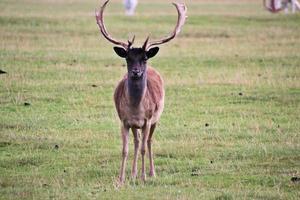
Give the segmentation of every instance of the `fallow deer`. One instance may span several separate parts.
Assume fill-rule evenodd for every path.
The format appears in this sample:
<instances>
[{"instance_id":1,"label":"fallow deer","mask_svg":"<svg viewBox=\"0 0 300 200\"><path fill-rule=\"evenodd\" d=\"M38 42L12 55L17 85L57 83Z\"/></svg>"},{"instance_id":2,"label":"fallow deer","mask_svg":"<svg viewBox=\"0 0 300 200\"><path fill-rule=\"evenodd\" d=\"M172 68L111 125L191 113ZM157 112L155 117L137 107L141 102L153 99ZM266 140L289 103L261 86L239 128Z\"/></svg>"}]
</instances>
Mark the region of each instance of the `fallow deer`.
<instances>
[{"instance_id":1,"label":"fallow deer","mask_svg":"<svg viewBox=\"0 0 300 200\"><path fill-rule=\"evenodd\" d=\"M291 4L293 14L294 12L295 14L296 9L300 10L300 4L298 0L267 0L263 0L263 4L266 9L271 12L274 13L281 12L279 11L285 10L285 13L288 13L289 11L289 4Z\"/></svg>"},{"instance_id":2,"label":"fallow deer","mask_svg":"<svg viewBox=\"0 0 300 200\"><path fill-rule=\"evenodd\" d=\"M150 176L155 176L154 164L151 146L151 140L157 123L160 117L164 107L164 90L163 81L158 72L149 66L147 66L147 60L153 57L158 53L159 49L158 45L165 43L173 39L180 31L185 22L186 16L186 6L182 3L174 3L178 13L178 18L176 26L173 32L168 36L159 40L150 42L148 37L141 48L136 48L132 47L135 37L127 43L119 41L111 37L104 24L103 13L106 6L109 0L107 0L102 6L99 11L96 11L96 20L102 35L109 41L117 46L114 49L115 53L119 56L126 59L127 67L127 73L117 86L114 93L114 101L117 112L121 122L121 132L123 145L122 154L122 160L119 178L119 184L123 184L125 179L125 171L128 154L128 144L129 130L132 130L134 138L134 157L132 169L132 178L136 179L137 173L137 165L139 146L139 136L138 129L142 129L142 142L141 146L142 166L141 178L144 182L146 180L145 167L145 158L146 147L148 147L148 151L150 163Z\"/></svg>"}]
</instances>

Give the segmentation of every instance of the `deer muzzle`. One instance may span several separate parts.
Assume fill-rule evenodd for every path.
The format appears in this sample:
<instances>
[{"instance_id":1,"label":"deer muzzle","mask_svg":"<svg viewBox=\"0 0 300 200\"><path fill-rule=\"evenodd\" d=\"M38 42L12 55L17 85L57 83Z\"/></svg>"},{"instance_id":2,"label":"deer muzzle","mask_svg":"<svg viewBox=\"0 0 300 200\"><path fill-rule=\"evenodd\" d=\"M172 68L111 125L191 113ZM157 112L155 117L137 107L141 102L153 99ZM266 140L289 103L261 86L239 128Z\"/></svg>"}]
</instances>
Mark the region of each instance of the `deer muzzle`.
<instances>
[{"instance_id":1,"label":"deer muzzle","mask_svg":"<svg viewBox=\"0 0 300 200\"><path fill-rule=\"evenodd\" d=\"M143 75L143 71L138 69L133 69L131 72L131 78L134 80L140 79Z\"/></svg>"}]
</instances>

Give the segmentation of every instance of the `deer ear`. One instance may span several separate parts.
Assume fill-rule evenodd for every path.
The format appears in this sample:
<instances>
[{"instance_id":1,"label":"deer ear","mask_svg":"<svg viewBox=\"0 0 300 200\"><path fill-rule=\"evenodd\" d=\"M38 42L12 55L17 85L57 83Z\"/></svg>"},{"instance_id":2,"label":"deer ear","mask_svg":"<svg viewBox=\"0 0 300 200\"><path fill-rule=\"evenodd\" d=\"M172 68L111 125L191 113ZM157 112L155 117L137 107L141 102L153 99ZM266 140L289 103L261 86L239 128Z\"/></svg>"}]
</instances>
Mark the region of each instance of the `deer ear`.
<instances>
[{"instance_id":1,"label":"deer ear","mask_svg":"<svg viewBox=\"0 0 300 200\"><path fill-rule=\"evenodd\" d=\"M113 48L117 55L123 58L125 58L127 56L127 52L124 48L120 47L115 47Z\"/></svg>"},{"instance_id":2,"label":"deer ear","mask_svg":"<svg viewBox=\"0 0 300 200\"><path fill-rule=\"evenodd\" d=\"M159 49L159 47L154 47L150 49L146 52L146 55L148 59L153 57L158 53Z\"/></svg>"}]
</instances>

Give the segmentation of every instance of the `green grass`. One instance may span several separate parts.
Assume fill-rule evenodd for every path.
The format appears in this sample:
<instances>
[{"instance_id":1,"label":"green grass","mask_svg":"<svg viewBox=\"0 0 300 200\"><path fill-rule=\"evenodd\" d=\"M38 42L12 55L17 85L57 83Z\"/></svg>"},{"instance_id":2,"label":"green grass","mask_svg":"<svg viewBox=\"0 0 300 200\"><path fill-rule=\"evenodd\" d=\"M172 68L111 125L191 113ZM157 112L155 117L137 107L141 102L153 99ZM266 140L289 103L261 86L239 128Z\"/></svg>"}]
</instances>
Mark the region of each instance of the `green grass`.
<instances>
[{"instance_id":1,"label":"green grass","mask_svg":"<svg viewBox=\"0 0 300 200\"><path fill-rule=\"evenodd\" d=\"M94 9L100 5L95 1L67 0L63 1L29 0L0 0L0 69L8 73L0 75L0 199L217 199L298 199L300 195L300 183L291 181L292 176L300 177L300 22L300 13L287 15L281 14L273 15L263 10L261 1L239 0L217 1L196 0L188 3L188 19L180 36L173 41L161 47L159 54L149 62L162 74L165 81L166 96L165 109L154 137L154 153L157 175L156 179L149 179L144 185L140 180L134 181L129 178L133 152L132 136L130 142L130 154L125 187L118 189L114 187L120 165L121 151L120 124L112 100L114 88L127 69L122 66L124 62L113 53L112 46L99 33L94 17ZM130 18L124 16L122 5L114 0L107 9L106 18L107 27L114 36L125 40L137 34L137 45L141 44L148 34L155 38L165 35L172 29L176 20L176 10L167 2L146 0L140 3L137 16Z\"/></svg>"}]
</instances>

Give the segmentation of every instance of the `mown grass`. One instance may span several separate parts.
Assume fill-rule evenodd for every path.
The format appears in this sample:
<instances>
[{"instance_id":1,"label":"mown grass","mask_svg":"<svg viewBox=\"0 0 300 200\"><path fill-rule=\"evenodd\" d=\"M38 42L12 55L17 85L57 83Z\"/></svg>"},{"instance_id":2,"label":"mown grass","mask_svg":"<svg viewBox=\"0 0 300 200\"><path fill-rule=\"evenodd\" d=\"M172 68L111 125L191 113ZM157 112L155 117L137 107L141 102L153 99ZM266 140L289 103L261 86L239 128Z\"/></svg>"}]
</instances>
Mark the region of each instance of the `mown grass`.
<instances>
[{"instance_id":1,"label":"mown grass","mask_svg":"<svg viewBox=\"0 0 300 200\"><path fill-rule=\"evenodd\" d=\"M230 199L298 199L300 195L300 182L292 182L291 178L300 176L299 116L300 94L300 54L299 25L300 15L269 14L261 8L261 2L246 0L211 1L197 0L188 3L189 17L181 35L169 44L162 46L159 55L150 62L162 75L166 84L166 101L165 110L155 134L154 149L157 178L148 180L145 184L127 179L125 186L119 190L114 186L120 164L121 144L118 119L112 101L113 89L126 70L121 60L113 52L111 45L100 36L94 18L94 8L98 6L98 2L73 0L57 1L39 1L35 0L15 1L0 0L0 28L0 69L8 73L0 76L0 199ZM138 46L149 33L155 39L167 33L172 29L176 19L175 11L168 2L154 1L144 1L139 4L137 16L130 18L124 17L122 5L114 0L107 10L106 25L115 37L127 39L136 34ZM130 141L130 156L127 171L129 177L132 158L132 141Z\"/></svg>"}]
</instances>

